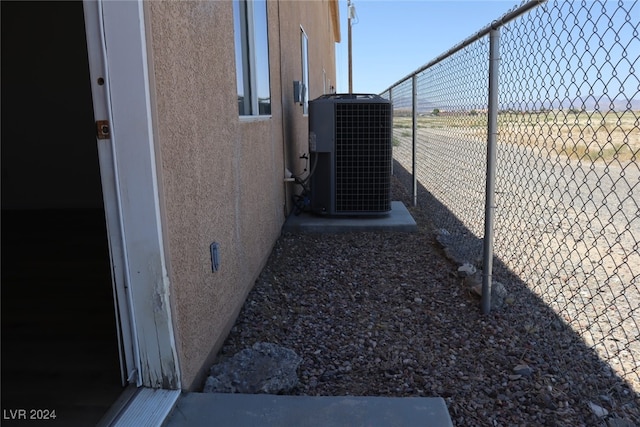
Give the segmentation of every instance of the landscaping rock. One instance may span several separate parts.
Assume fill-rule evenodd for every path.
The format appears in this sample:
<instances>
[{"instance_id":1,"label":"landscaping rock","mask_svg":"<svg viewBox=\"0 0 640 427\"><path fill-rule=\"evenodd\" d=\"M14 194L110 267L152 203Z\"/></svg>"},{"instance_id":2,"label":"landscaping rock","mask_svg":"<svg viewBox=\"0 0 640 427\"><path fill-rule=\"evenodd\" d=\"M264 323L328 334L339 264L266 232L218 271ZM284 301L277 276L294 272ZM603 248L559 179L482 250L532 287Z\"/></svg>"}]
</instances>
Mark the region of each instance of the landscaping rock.
<instances>
[{"instance_id":1,"label":"landscaping rock","mask_svg":"<svg viewBox=\"0 0 640 427\"><path fill-rule=\"evenodd\" d=\"M465 278L463 277L471 276L475 274L477 270L472 264L468 263L465 263L459 267L457 271L459 276Z\"/></svg>"},{"instance_id":2,"label":"landscaping rock","mask_svg":"<svg viewBox=\"0 0 640 427\"><path fill-rule=\"evenodd\" d=\"M592 402L588 402L588 405L593 414L600 418L604 418L605 417L609 414L608 410Z\"/></svg>"},{"instance_id":3,"label":"landscaping rock","mask_svg":"<svg viewBox=\"0 0 640 427\"><path fill-rule=\"evenodd\" d=\"M512 369L515 374L527 377L532 375L534 369L525 364L519 364Z\"/></svg>"},{"instance_id":4,"label":"landscaping rock","mask_svg":"<svg viewBox=\"0 0 640 427\"><path fill-rule=\"evenodd\" d=\"M498 309L503 306L508 294L505 287L502 283L497 281L493 281L491 288L491 309ZM481 280L474 275L469 278L476 278L475 282L471 288L473 292L479 296L482 296L482 285Z\"/></svg>"},{"instance_id":5,"label":"landscaping rock","mask_svg":"<svg viewBox=\"0 0 640 427\"><path fill-rule=\"evenodd\" d=\"M298 385L297 369L302 360L294 351L271 343L260 342L255 344L252 348L243 350L224 362L213 366L210 370L210 376L207 378L203 392L263 394L278 394L288 392Z\"/></svg>"}]
</instances>

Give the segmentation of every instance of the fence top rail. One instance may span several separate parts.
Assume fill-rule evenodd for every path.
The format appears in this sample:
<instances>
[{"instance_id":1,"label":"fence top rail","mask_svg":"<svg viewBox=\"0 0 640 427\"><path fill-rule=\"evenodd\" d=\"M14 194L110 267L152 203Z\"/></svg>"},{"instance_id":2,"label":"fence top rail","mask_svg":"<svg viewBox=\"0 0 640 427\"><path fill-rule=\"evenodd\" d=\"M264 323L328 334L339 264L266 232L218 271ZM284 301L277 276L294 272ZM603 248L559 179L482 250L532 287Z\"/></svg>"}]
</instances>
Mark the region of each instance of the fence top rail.
<instances>
[{"instance_id":1,"label":"fence top rail","mask_svg":"<svg viewBox=\"0 0 640 427\"><path fill-rule=\"evenodd\" d=\"M434 59L396 82L380 93L386 92L394 87L399 85L409 79L443 60L473 43L479 39L489 34L492 29L496 29L524 14L548 0L529 0L505 14L473 35L469 37Z\"/></svg>"}]
</instances>

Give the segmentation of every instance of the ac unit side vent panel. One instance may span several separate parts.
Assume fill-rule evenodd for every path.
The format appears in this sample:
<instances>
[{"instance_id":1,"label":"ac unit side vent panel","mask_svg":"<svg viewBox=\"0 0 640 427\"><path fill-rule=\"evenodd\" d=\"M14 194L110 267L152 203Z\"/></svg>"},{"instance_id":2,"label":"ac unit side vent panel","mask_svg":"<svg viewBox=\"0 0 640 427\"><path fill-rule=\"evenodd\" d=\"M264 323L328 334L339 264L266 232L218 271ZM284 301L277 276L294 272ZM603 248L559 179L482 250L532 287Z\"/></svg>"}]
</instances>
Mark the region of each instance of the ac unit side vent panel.
<instances>
[{"instance_id":1,"label":"ac unit side vent panel","mask_svg":"<svg viewBox=\"0 0 640 427\"><path fill-rule=\"evenodd\" d=\"M387 103L337 103L335 107L335 213L348 212L389 212L391 204L390 195L392 151L391 140L391 105Z\"/></svg>"}]
</instances>

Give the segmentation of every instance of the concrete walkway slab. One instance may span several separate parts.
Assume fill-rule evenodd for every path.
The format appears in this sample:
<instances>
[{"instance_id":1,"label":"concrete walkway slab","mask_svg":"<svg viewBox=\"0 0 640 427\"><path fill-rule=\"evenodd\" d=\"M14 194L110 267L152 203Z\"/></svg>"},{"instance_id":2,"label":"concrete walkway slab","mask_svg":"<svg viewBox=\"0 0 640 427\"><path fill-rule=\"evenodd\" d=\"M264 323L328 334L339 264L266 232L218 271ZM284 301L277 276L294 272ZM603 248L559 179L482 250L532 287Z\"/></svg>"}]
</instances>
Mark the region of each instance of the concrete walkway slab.
<instances>
[{"instance_id":1,"label":"concrete walkway slab","mask_svg":"<svg viewBox=\"0 0 640 427\"><path fill-rule=\"evenodd\" d=\"M287 232L332 233L336 233L358 231L388 231L411 232L417 231L417 224L403 203L398 201L391 201L391 212L379 216L341 217L329 217L307 213L302 213L298 215L291 214L287 219L282 229Z\"/></svg>"},{"instance_id":2,"label":"concrete walkway slab","mask_svg":"<svg viewBox=\"0 0 640 427\"><path fill-rule=\"evenodd\" d=\"M320 396L289 396L258 394L187 393L182 395L173 411L164 424L165 427L196 427L205 426L228 427L352 427L365 426L388 427L392 426L415 427L453 427L444 399L437 397L386 397Z\"/></svg>"}]
</instances>

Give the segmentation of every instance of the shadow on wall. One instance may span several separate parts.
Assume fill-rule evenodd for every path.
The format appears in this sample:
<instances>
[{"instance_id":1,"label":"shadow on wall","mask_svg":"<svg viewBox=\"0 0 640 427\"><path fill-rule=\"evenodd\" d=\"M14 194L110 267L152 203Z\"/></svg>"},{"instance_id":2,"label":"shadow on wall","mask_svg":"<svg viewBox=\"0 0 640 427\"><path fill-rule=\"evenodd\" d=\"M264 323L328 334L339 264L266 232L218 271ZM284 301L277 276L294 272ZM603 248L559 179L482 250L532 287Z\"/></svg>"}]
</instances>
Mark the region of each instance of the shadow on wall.
<instances>
[{"instance_id":1,"label":"shadow on wall","mask_svg":"<svg viewBox=\"0 0 640 427\"><path fill-rule=\"evenodd\" d=\"M595 351L585 344L584 340L514 273L499 258L494 257L493 281L503 283L507 293L501 308L492 308L492 313L484 318L489 323L495 323L499 333L489 339L504 340L504 345L497 354L487 345L487 354L477 354L478 364L514 363L515 359L524 363L519 373L515 367L511 377L517 381L517 376L535 376L537 380L516 387L515 395L525 397L533 390L525 390L533 384L538 397L540 406L558 414L575 410L578 406L589 409L593 417L591 421L599 425L606 419L610 425L633 425L629 424L615 424L619 418L640 423L640 390L636 390L615 372L611 366L599 358ZM425 217L422 222L431 227L448 258L459 266L466 261L478 267L482 266L482 241L471 232L443 205L418 182L417 189L418 206L411 209L412 215ZM394 176L401 182L408 194L412 192L412 175L394 159ZM469 286L471 281L463 280L464 285ZM479 330L477 337L482 340L483 335ZM479 297L476 309L480 311ZM446 224L446 232L441 228ZM530 371L523 366L531 367ZM496 397L500 399L499 391Z\"/></svg>"}]
</instances>

